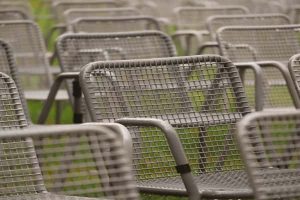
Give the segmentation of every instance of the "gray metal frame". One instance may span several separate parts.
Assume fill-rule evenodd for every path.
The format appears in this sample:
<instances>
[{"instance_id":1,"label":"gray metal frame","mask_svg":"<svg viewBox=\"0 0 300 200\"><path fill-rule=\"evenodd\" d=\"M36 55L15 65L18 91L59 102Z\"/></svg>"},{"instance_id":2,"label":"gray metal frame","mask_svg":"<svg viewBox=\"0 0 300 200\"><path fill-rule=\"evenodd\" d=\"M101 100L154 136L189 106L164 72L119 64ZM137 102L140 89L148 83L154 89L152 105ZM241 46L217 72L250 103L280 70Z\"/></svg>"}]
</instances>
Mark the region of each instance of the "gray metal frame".
<instances>
[{"instance_id":1,"label":"gray metal frame","mask_svg":"<svg viewBox=\"0 0 300 200\"><path fill-rule=\"evenodd\" d=\"M70 23L69 25L70 27L70 31L72 31L76 33L81 32L92 33L96 33L119 32L141 31L152 30L161 30L159 22L154 18L153 17L145 16L127 16L123 17L90 17L78 18Z\"/></svg>"},{"instance_id":2,"label":"gray metal frame","mask_svg":"<svg viewBox=\"0 0 300 200\"><path fill-rule=\"evenodd\" d=\"M245 81L245 86L250 85L255 86L255 96L251 94L248 99L255 98L254 106L257 111L270 107L272 108L277 107L295 106L296 108L300 108L300 100L290 74L286 65L287 62L290 57L300 51L300 44L298 40L297 35L300 29L300 25L278 25L276 26L230 26L220 28L217 32L217 38L222 55L229 58L231 60L240 68L242 77ZM276 95L281 95L279 99L270 95L269 90L277 86L288 86L281 92L276 92ZM245 75L245 70L249 69L253 71L255 78L253 78L251 74Z\"/></svg>"},{"instance_id":3,"label":"gray metal frame","mask_svg":"<svg viewBox=\"0 0 300 200\"><path fill-rule=\"evenodd\" d=\"M240 6L218 6L216 7L179 7L174 10L177 20L176 24L177 30L173 35L172 33L172 38L177 41L183 40L181 44L185 52L185 55L193 54L193 49L198 49L205 41L209 40L209 34L205 26L205 22L208 17L215 15L228 15L247 14L250 12L247 8Z\"/></svg>"},{"instance_id":4,"label":"gray metal frame","mask_svg":"<svg viewBox=\"0 0 300 200\"><path fill-rule=\"evenodd\" d=\"M116 122L128 126L133 139L133 163L137 179L138 188L143 192L173 195L187 196L191 199L208 198L251 198L253 194L249 186L246 174L243 170L243 166L232 135L237 121L250 112L241 81L236 68L228 59L218 56L195 56L191 57L158 58L152 59L96 62L91 63L83 68L80 74L80 81L86 102L93 121ZM181 177L177 175L175 168Z\"/></svg>"},{"instance_id":5,"label":"gray metal frame","mask_svg":"<svg viewBox=\"0 0 300 200\"><path fill-rule=\"evenodd\" d=\"M255 194L255 199L260 200L283 199L297 199L300 197L299 174L300 173L299 166L299 140L300 110L295 110L288 109L284 110L275 110L271 112L260 112L249 114L237 124L237 137L244 162L245 162L251 185Z\"/></svg>"},{"instance_id":6,"label":"gray metal frame","mask_svg":"<svg viewBox=\"0 0 300 200\"><path fill-rule=\"evenodd\" d=\"M77 34L71 33L62 35L58 38L57 47L58 56L62 72L57 78L51 89L47 100L42 110L38 120L39 125L44 123L47 117L54 99L58 90L65 79L68 79L69 84L67 86L70 96L73 90L70 81L78 78L78 73L81 67L91 62L102 60L131 59L159 57L171 57L176 55L176 49L170 37L159 31L139 31L137 32L115 33L108 33L98 34L94 33L86 34L81 33ZM75 113L77 113L80 117L81 109L80 98L78 94L78 103L73 103Z\"/></svg>"}]
</instances>

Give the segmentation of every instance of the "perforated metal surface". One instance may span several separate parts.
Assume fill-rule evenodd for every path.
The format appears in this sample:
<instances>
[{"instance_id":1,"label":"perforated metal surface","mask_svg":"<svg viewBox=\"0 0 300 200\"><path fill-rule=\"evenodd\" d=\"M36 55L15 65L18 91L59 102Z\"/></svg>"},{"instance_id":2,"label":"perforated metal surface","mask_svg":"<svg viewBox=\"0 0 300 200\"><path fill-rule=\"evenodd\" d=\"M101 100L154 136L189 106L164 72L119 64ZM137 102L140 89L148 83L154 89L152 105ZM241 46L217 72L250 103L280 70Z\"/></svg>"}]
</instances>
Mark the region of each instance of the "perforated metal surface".
<instances>
[{"instance_id":1,"label":"perforated metal surface","mask_svg":"<svg viewBox=\"0 0 300 200\"><path fill-rule=\"evenodd\" d=\"M246 14L249 12L246 7L236 6L224 6L222 7L215 7L211 8L199 7L179 7L174 11L176 16L176 24L178 29L183 30L204 30L206 29L205 24L205 20L209 17L215 15L231 15Z\"/></svg>"},{"instance_id":2,"label":"perforated metal surface","mask_svg":"<svg viewBox=\"0 0 300 200\"><path fill-rule=\"evenodd\" d=\"M208 30L213 38L215 38L215 34L219 28L223 27L224 26L258 26L279 25L287 25L291 23L289 18L285 15L281 14L253 14L249 15L236 15L224 16L220 15L216 16L212 16L207 19L206 24Z\"/></svg>"},{"instance_id":3,"label":"perforated metal surface","mask_svg":"<svg viewBox=\"0 0 300 200\"><path fill-rule=\"evenodd\" d=\"M137 16L141 14L137 9L129 7L126 7L122 8L107 8L103 9L99 8L100 9L94 8L87 9L89 8L82 9L84 8L78 9L69 9L64 12L64 15L67 22L69 23L78 18L87 17L113 17L132 16Z\"/></svg>"},{"instance_id":4,"label":"perforated metal surface","mask_svg":"<svg viewBox=\"0 0 300 200\"><path fill-rule=\"evenodd\" d=\"M112 0L105 0L101 1L93 0L87 0L83 1L77 1L69 2L71 1L65 2L54 2L52 6L54 11L57 22L63 23L65 22L64 13L65 11L69 9L82 8L113 8L118 7L118 3Z\"/></svg>"},{"instance_id":5,"label":"perforated metal surface","mask_svg":"<svg viewBox=\"0 0 300 200\"><path fill-rule=\"evenodd\" d=\"M240 149L242 152L245 160L252 186L254 189L256 199L260 200L273 199L298 199L300 196L300 183L299 176L300 172L299 165L299 135L300 115L299 110L285 110L287 111L277 110L276 112L262 113L255 113L245 118L238 126L238 137L240 145Z\"/></svg>"},{"instance_id":6,"label":"perforated metal surface","mask_svg":"<svg viewBox=\"0 0 300 200\"><path fill-rule=\"evenodd\" d=\"M251 191L247 185L247 181L233 135L236 122L250 111L237 70L229 61L221 57L207 56L160 58L145 60L111 61L91 63L82 69L80 79L83 88L85 99L93 120L109 122L119 118L128 117L149 117L162 119L170 123L177 131L184 147L198 185L199 191L205 197L219 198L224 197L242 197L251 196ZM168 145L163 134L159 129L144 126L134 127L130 129L133 140L133 164L137 175L139 188L144 191L157 191L176 194L186 194L184 187L174 168L175 164Z\"/></svg>"},{"instance_id":7,"label":"perforated metal surface","mask_svg":"<svg viewBox=\"0 0 300 200\"><path fill-rule=\"evenodd\" d=\"M285 25L287 26L245 27L227 27L222 28L216 33L221 50L223 56L227 57L234 62L273 61L278 61L284 64L286 64L290 57L300 51L299 34L300 26L296 25ZM285 86L286 84L278 70L274 68L265 68L263 69L265 81L264 85L265 93L265 102L264 106L267 108L274 107L288 107L293 106L290 94ZM254 96L253 91L253 78L251 74L245 74L246 88L248 87L248 97L253 100Z\"/></svg>"},{"instance_id":8,"label":"perforated metal surface","mask_svg":"<svg viewBox=\"0 0 300 200\"><path fill-rule=\"evenodd\" d=\"M145 16L135 16L131 17L116 17L94 18L79 18L73 22L70 26L71 26L73 31L75 32L98 33L124 32L136 31L155 30L160 30L160 26L158 21L154 18Z\"/></svg>"}]
</instances>

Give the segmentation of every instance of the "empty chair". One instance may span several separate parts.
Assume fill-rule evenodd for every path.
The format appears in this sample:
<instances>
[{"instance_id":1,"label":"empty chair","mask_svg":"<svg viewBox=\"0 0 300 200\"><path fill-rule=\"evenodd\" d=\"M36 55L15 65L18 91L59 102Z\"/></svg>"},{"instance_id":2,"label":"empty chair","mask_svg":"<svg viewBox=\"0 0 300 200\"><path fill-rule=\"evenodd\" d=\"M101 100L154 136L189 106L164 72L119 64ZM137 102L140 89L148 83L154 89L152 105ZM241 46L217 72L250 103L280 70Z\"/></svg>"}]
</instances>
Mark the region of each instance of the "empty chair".
<instances>
[{"instance_id":1,"label":"empty chair","mask_svg":"<svg viewBox=\"0 0 300 200\"><path fill-rule=\"evenodd\" d=\"M160 26L158 21L154 18L146 16L133 16L131 17L114 17L92 18L79 18L71 23L70 26L72 31L75 32L98 33L119 32L137 31L154 30L160 30Z\"/></svg>"},{"instance_id":2,"label":"empty chair","mask_svg":"<svg viewBox=\"0 0 300 200\"><path fill-rule=\"evenodd\" d=\"M296 25L279 25L277 26L259 26L223 27L217 31L217 37L222 54L230 59L234 62L241 62L242 75L245 80L245 88L252 105L256 110L260 110L264 108L285 107L289 107L294 106L298 108L299 104L299 99L286 65L290 57L300 51L300 47L298 37L300 26ZM245 70L248 71L248 69L253 70L255 75L255 77L250 73L243 74Z\"/></svg>"},{"instance_id":3,"label":"empty chair","mask_svg":"<svg viewBox=\"0 0 300 200\"><path fill-rule=\"evenodd\" d=\"M22 86L24 90L26 99L31 100L36 100L43 101L47 98L50 87L53 82L53 73L57 73L60 72L59 68L50 68L48 61L46 57L46 52L41 33L38 27L34 22L28 21L23 20L21 21L0 21L0 37L10 45L12 49L14 56L16 60L16 64L20 75L20 81ZM64 91L60 91L58 96L57 96L56 100L60 101L64 101L68 100L68 94ZM60 116L60 112L57 112L58 116ZM59 121L59 118L56 119Z\"/></svg>"},{"instance_id":4,"label":"empty chair","mask_svg":"<svg viewBox=\"0 0 300 200\"><path fill-rule=\"evenodd\" d=\"M66 197L57 194L68 194L86 196L92 196L105 197L115 199L137 199L138 195L135 188L131 171L129 151L130 139L125 128L115 124L99 124L75 126L53 126L39 127L33 126L27 121L17 87L12 79L8 76L0 72L0 117L1 121L0 125L1 173L0 199L82 199L75 197ZM55 194L47 193L46 188Z\"/></svg>"},{"instance_id":5,"label":"empty chair","mask_svg":"<svg viewBox=\"0 0 300 200\"><path fill-rule=\"evenodd\" d=\"M181 45L186 55L193 54L195 48L197 49L202 44L209 39L209 34L206 28L205 23L206 19L211 16L216 15L233 15L246 14L249 12L246 7L236 6L225 6L221 7L219 6L217 7L208 8L196 7L179 7L175 10L177 31L172 35L173 39L176 40L180 39L183 40Z\"/></svg>"},{"instance_id":6,"label":"empty chair","mask_svg":"<svg viewBox=\"0 0 300 200\"><path fill-rule=\"evenodd\" d=\"M171 57L176 55L176 50L172 41L166 34L158 31L140 31L138 32L108 33L98 34L94 33L86 34L81 33L77 34L65 34L58 38L57 49L59 60L62 72L79 72L82 66L94 61L138 59L145 58ZM44 123L48 114L50 105L52 104L53 99L49 98L43 109L38 123ZM68 89L70 93L73 89L69 80ZM54 87L52 91L56 91Z\"/></svg>"},{"instance_id":7,"label":"empty chair","mask_svg":"<svg viewBox=\"0 0 300 200\"><path fill-rule=\"evenodd\" d=\"M136 16L141 15L140 11L135 8L131 7L122 7L120 8L98 8L100 9L94 8L88 8L82 9L84 8L78 9L69 9L64 12L64 15L67 23L69 23L73 21L78 18L95 17L113 17L132 16Z\"/></svg>"},{"instance_id":8,"label":"empty chair","mask_svg":"<svg viewBox=\"0 0 300 200\"><path fill-rule=\"evenodd\" d=\"M237 149L234 137L235 123L250 111L237 68L228 60L219 56L195 56L191 57L180 57L98 62L91 63L83 68L80 74L80 82L84 93L84 97L93 121L112 122L122 117L118 122L128 126L133 140L133 165L137 178L138 189L143 192L174 195L188 195L190 199L209 198L252 198L252 192L249 186L246 174ZM176 135L179 136L182 146L178 142ZM181 173L182 181L176 170ZM169 125L159 120L165 120Z\"/></svg>"},{"instance_id":9,"label":"empty chair","mask_svg":"<svg viewBox=\"0 0 300 200\"><path fill-rule=\"evenodd\" d=\"M239 144L247 170L249 176L251 187L253 188L255 195L255 199L260 200L283 199L299 199L300 195L299 175L300 171L299 166L300 162L299 157L299 137L300 114L299 110L277 110L272 112L259 112L247 115L238 125L237 131L237 136Z\"/></svg>"},{"instance_id":10,"label":"empty chair","mask_svg":"<svg viewBox=\"0 0 300 200\"><path fill-rule=\"evenodd\" d=\"M284 25L291 24L290 20L287 15L279 14L254 14L248 15L250 14L246 15L217 15L209 17L206 21L206 23L207 29L213 42L207 42L205 43L199 47L198 54L206 53L211 51L214 53L220 53L218 45L216 41L216 33L219 28L225 26L256 26L279 25Z\"/></svg>"}]
</instances>

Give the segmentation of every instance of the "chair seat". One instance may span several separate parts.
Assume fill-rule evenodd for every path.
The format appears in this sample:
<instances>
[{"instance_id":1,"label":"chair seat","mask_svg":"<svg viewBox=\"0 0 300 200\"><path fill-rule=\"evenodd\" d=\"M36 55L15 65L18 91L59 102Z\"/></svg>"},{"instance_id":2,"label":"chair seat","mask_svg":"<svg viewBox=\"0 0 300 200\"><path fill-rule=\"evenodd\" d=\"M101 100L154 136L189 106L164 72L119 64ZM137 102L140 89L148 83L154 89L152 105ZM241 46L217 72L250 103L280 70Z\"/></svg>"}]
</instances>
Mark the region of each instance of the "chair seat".
<instances>
[{"instance_id":1,"label":"chair seat","mask_svg":"<svg viewBox=\"0 0 300 200\"><path fill-rule=\"evenodd\" d=\"M239 197L249 198L253 197L253 193L249 185L246 172L242 171L232 171L230 172L226 172L208 173L199 175L194 177L196 182L199 189L199 193L201 193L203 197L216 198L230 198ZM175 178L164 178L147 181L142 181L138 182L138 188L143 192L148 192L163 193L167 193L175 195L187 195L185 187L180 177Z\"/></svg>"},{"instance_id":2,"label":"chair seat","mask_svg":"<svg viewBox=\"0 0 300 200\"><path fill-rule=\"evenodd\" d=\"M45 101L47 99L49 92L49 90L32 90L30 91L25 91L25 98L28 100L32 100ZM69 98L68 94L66 90L59 90L56 96L55 100L62 101L68 100Z\"/></svg>"},{"instance_id":3,"label":"chair seat","mask_svg":"<svg viewBox=\"0 0 300 200\"><path fill-rule=\"evenodd\" d=\"M0 200L97 200L95 199L100 200L100 198L95 198L77 197L69 196L59 195L48 193L43 193L41 194L35 194L21 195L17 195L2 197L0 197Z\"/></svg>"}]
</instances>

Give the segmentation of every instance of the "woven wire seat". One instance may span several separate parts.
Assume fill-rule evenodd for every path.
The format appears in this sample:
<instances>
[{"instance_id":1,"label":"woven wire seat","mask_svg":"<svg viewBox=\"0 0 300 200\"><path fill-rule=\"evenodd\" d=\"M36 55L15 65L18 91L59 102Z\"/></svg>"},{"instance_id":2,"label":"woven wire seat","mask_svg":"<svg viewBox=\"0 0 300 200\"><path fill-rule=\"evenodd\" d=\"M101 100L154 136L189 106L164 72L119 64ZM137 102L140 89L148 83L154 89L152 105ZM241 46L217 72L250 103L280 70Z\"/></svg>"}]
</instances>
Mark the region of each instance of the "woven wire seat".
<instances>
[{"instance_id":1,"label":"woven wire seat","mask_svg":"<svg viewBox=\"0 0 300 200\"><path fill-rule=\"evenodd\" d=\"M63 194L97 197L103 197L109 199L138 199L138 194L135 187L130 164L129 147L131 143L127 132L124 127L114 124L64 125L66 126L33 126L27 121L17 87L12 79L8 76L0 72L0 156L1 174L0 199L87 199L89 198L69 197L56 194ZM46 188L55 194L47 193Z\"/></svg>"},{"instance_id":2,"label":"woven wire seat","mask_svg":"<svg viewBox=\"0 0 300 200\"><path fill-rule=\"evenodd\" d=\"M176 18L176 22L177 30L172 36L175 41L179 40L181 45L185 51L185 55L193 54L194 50L199 48L199 46L208 40L209 42L209 33L206 28L205 23L207 19L211 16L216 15L241 15L249 13L248 9L244 7L240 6L218 6L216 7L177 7L174 11Z\"/></svg>"},{"instance_id":3,"label":"woven wire seat","mask_svg":"<svg viewBox=\"0 0 300 200\"><path fill-rule=\"evenodd\" d=\"M83 68L80 74L80 82L83 89L85 100L93 121L112 122L116 120L129 128L133 141L133 165L136 174L138 188L143 192L178 195L188 195L190 199L205 198L244 198L253 196L248 183L247 177L232 135L234 131L236 122L250 111L237 70L228 59L217 56L195 56L189 57L159 58L142 60L108 61L91 63ZM159 120L163 120L172 126L160 126L154 125L152 118ZM182 146L175 142L178 133ZM176 171L174 165L181 174L182 180ZM188 166L191 166L191 174ZM188 161L184 161L186 156Z\"/></svg>"},{"instance_id":4,"label":"woven wire seat","mask_svg":"<svg viewBox=\"0 0 300 200\"><path fill-rule=\"evenodd\" d=\"M238 128L237 137L239 142L240 150L242 153L244 162L245 162L251 185L255 194L255 199L259 200L276 199L298 199L300 196L300 184L299 175L300 171L299 166L299 135L300 115L299 110L278 110L271 112L259 112L248 115L238 124Z\"/></svg>"},{"instance_id":5,"label":"woven wire seat","mask_svg":"<svg viewBox=\"0 0 300 200\"><path fill-rule=\"evenodd\" d=\"M74 21L70 24L70 26L73 32L99 33L120 32L140 31L151 30L160 30L160 24L155 18L146 16L130 16L128 17L106 17L98 18L100 17L94 18L79 18Z\"/></svg>"},{"instance_id":6,"label":"woven wire seat","mask_svg":"<svg viewBox=\"0 0 300 200\"><path fill-rule=\"evenodd\" d=\"M77 18L96 17L119 17L132 16L136 16L141 15L140 11L132 7L123 7L119 8L98 8L100 9L94 8L87 8L73 9L69 9L64 12L65 18L67 23L69 23L77 19Z\"/></svg>"},{"instance_id":7,"label":"woven wire seat","mask_svg":"<svg viewBox=\"0 0 300 200\"><path fill-rule=\"evenodd\" d=\"M217 39L223 56L227 57L234 62L242 65L241 69L246 70L246 73L242 72L248 97L252 106L259 110L263 108L286 107L290 107L292 106L299 107L299 100L286 65L290 57L300 51L300 45L298 37L300 25L277 25L275 26L244 26L226 27L220 28L217 32ZM259 73L255 72L256 74L260 74L262 78L259 82L256 76L255 78L251 71L255 65L262 67ZM262 91L258 91L254 86L262 89ZM261 97L259 101L255 100L256 97Z\"/></svg>"}]
</instances>

